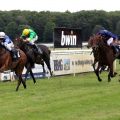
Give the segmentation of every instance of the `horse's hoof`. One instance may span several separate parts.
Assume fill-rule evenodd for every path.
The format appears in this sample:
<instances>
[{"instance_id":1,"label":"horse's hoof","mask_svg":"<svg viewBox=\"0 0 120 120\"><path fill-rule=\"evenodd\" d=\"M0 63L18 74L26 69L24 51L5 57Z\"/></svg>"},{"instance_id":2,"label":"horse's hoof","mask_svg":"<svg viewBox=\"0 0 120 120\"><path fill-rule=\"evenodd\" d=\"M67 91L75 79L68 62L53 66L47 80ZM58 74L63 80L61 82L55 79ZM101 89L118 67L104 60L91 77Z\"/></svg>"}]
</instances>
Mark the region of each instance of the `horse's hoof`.
<instances>
[{"instance_id":1,"label":"horse's hoof","mask_svg":"<svg viewBox=\"0 0 120 120\"><path fill-rule=\"evenodd\" d=\"M112 77L112 78L116 76L118 74L116 73L115 73L112 75L109 76Z\"/></svg>"},{"instance_id":2,"label":"horse's hoof","mask_svg":"<svg viewBox=\"0 0 120 120\"><path fill-rule=\"evenodd\" d=\"M25 89L27 88L25 84L24 90Z\"/></svg>"},{"instance_id":3,"label":"horse's hoof","mask_svg":"<svg viewBox=\"0 0 120 120\"><path fill-rule=\"evenodd\" d=\"M18 90L19 89L16 89L16 93Z\"/></svg>"},{"instance_id":4,"label":"horse's hoof","mask_svg":"<svg viewBox=\"0 0 120 120\"><path fill-rule=\"evenodd\" d=\"M119 73L116 72L114 72L114 76L115 76Z\"/></svg>"},{"instance_id":5,"label":"horse's hoof","mask_svg":"<svg viewBox=\"0 0 120 120\"><path fill-rule=\"evenodd\" d=\"M103 81L101 80L103 79L98 79L99 82Z\"/></svg>"},{"instance_id":6,"label":"horse's hoof","mask_svg":"<svg viewBox=\"0 0 120 120\"><path fill-rule=\"evenodd\" d=\"M108 79L108 82L111 82L111 79Z\"/></svg>"}]
</instances>

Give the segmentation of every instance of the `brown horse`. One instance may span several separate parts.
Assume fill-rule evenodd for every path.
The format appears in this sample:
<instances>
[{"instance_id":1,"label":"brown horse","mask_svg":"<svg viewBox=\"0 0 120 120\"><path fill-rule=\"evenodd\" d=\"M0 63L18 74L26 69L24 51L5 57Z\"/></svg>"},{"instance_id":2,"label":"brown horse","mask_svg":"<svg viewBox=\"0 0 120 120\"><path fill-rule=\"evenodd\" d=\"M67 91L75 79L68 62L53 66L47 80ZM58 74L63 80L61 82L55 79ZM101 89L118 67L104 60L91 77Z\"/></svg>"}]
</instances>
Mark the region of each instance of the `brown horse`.
<instances>
[{"instance_id":1,"label":"brown horse","mask_svg":"<svg viewBox=\"0 0 120 120\"><path fill-rule=\"evenodd\" d=\"M99 37L101 36L97 36L93 35L92 37L91 35L88 41L88 47L87 45L88 48L92 47L92 50L91 55L93 52L94 60L94 61L92 65L95 72L96 63L97 64L99 60L99 58L98 49L99 51L98 46L99 39L94 39L95 37ZM100 74L104 69L105 71L106 66L105 65L100 68ZM98 41L97 42L97 40L98 40Z\"/></svg>"},{"instance_id":2,"label":"brown horse","mask_svg":"<svg viewBox=\"0 0 120 120\"><path fill-rule=\"evenodd\" d=\"M114 74L113 69L113 63L115 59L116 58L112 48L105 43L105 39L99 35L93 35L95 36L91 37L89 43L88 41L88 46L90 46L94 48L95 49L97 49L97 56L95 60L97 60L98 64L97 69L94 69L96 74L99 81L103 81L102 80L99 75L99 71L100 67L107 66L109 67L108 81L110 81L112 76L113 77L117 74Z\"/></svg>"},{"instance_id":3,"label":"brown horse","mask_svg":"<svg viewBox=\"0 0 120 120\"><path fill-rule=\"evenodd\" d=\"M8 50L6 50L0 43L0 72L3 72L7 70L11 70L15 71L16 76L19 78L18 83L16 89L17 92L21 83L21 81L24 87L25 88L26 88L26 84L24 80L22 78L22 73L25 65L27 61L27 58L25 54L22 50L19 50L20 57L19 57L17 61L13 61L11 54Z\"/></svg>"}]
</instances>

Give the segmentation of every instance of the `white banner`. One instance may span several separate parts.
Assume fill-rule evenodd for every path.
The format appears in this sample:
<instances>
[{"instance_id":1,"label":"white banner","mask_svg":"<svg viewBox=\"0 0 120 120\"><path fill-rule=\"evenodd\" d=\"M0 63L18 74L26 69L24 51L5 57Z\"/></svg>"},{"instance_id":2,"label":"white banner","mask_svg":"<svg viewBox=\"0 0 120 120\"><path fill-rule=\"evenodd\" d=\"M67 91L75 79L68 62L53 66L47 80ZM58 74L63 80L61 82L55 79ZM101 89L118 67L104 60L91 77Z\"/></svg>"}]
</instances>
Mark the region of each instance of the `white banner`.
<instances>
[{"instance_id":1,"label":"white banner","mask_svg":"<svg viewBox=\"0 0 120 120\"><path fill-rule=\"evenodd\" d=\"M52 51L51 56L52 66L53 74L55 75L59 75L79 73L93 71L93 67L91 66L93 62L94 58L93 59L93 55L90 55L91 51L92 50L70 50L64 51L66 50L61 50L59 51Z\"/></svg>"}]
</instances>

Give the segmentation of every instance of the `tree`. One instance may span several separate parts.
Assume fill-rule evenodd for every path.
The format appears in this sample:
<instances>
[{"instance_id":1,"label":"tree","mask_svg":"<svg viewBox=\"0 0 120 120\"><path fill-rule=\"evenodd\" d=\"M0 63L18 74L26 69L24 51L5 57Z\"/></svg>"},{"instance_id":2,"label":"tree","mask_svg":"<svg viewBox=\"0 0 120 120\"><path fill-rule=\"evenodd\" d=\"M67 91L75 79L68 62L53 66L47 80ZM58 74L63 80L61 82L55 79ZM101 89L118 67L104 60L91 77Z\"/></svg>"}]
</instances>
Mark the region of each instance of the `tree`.
<instances>
[{"instance_id":1,"label":"tree","mask_svg":"<svg viewBox=\"0 0 120 120\"><path fill-rule=\"evenodd\" d=\"M116 31L115 29L116 33L116 34L120 35L120 21L118 21L116 25Z\"/></svg>"},{"instance_id":2,"label":"tree","mask_svg":"<svg viewBox=\"0 0 120 120\"><path fill-rule=\"evenodd\" d=\"M0 31L4 31L5 24L3 20L2 19L1 17L0 20Z\"/></svg>"},{"instance_id":3,"label":"tree","mask_svg":"<svg viewBox=\"0 0 120 120\"><path fill-rule=\"evenodd\" d=\"M26 16L22 16L20 15L16 17L16 22L18 25L23 24L27 24L28 23L25 17Z\"/></svg>"},{"instance_id":4,"label":"tree","mask_svg":"<svg viewBox=\"0 0 120 120\"><path fill-rule=\"evenodd\" d=\"M18 25L14 22L10 22L5 28L6 35L7 33L9 37L10 36L11 39L14 39L17 35L17 31L18 33L17 28L18 30Z\"/></svg>"},{"instance_id":5,"label":"tree","mask_svg":"<svg viewBox=\"0 0 120 120\"><path fill-rule=\"evenodd\" d=\"M93 28L92 34L95 34L100 30L106 29L102 26L100 25L95 25L94 30Z\"/></svg>"},{"instance_id":6,"label":"tree","mask_svg":"<svg viewBox=\"0 0 120 120\"><path fill-rule=\"evenodd\" d=\"M45 25L45 28L43 36L43 42L53 42L53 31L55 27L55 23L54 23L50 21Z\"/></svg>"}]
</instances>

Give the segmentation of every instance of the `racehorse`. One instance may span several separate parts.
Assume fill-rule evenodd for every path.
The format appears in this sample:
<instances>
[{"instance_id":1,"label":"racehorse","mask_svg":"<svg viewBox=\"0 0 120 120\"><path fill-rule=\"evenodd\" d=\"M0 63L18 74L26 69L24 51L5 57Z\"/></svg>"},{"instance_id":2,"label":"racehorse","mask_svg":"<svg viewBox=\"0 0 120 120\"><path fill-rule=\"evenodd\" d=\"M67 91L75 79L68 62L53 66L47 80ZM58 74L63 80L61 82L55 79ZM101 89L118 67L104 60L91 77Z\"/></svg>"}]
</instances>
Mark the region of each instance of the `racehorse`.
<instances>
[{"instance_id":1,"label":"racehorse","mask_svg":"<svg viewBox=\"0 0 120 120\"><path fill-rule=\"evenodd\" d=\"M94 69L97 77L99 81L103 81L102 80L99 75L99 71L100 67L104 66L108 66L109 67L108 82L112 81L111 80L111 77L113 77L117 74L113 72L113 63L116 58L114 52L112 48L105 43L106 42L104 38L99 35L95 35L90 38L92 40L88 42L89 47L91 44L93 48L97 49L97 58L98 64L97 69Z\"/></svg>"},{"instance_id":2,"label":"racehorse","mask_svg":"<svg viewBox=\"0 0 120 120\"><path fill-rule=\"evenodd\" d=\"M94 35L92 37L91 35L88 41L88 47L87 45L88 48L92 47L92 50L91 55L93 52L94 60L94 61L92 65L95 72L96 63L99 61L99 57L98 50L99 50L97 46L98 42L96 39L93 38L97 36ZM101 73L104 69L105 71L106 66L105 65L101 67L99 72Z\"/></svg>"},{"instance_id":3,"label":"racehorse","mask_svg":"<svg viewBox=\"0 0 120 120\"><path fill-rule=\"evenodd\" d=\"M39 46L42 51L42 54L38 54L35 50L34 52L34 48L30 45L24 42L22 38L16 38L14 41L14 42L19 48L25 52L28 58L29 63L30 61L31 66L34 66L35 62L37 64L41 64L43 68L43 72L45 73L44 62L45 62L49 70L51 77L52 75L52 74L50 62L50 54L51 52L47 46L43 45L38 45L38 48ZM30 71L28 70L26 74L26 78L27 77L27 73ZM33 76L32 77L33 79Z\"/></svg>"},{"instance_id":4,"label":"racehorse","mask_svg":"<svg viewBox=\"0 0 120 120\"><path fill-rule=\"evenodd\" d=\"M23 51L21 50L19 50L20 57L17 59L19 60L13 61L10 51L9 53L8 49L7 51L5 47L1 45L1 41L0 44L0 72L5 72L3 71L10 70L15 71L15 73L18 78L18 83L16 89L17 92L21 83L21 81L24 87L25 88L26 88L26 84L24 80L22 78L22 73L25 65L27 61L27 57Z\"/></svg>"}]
</instances>

